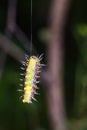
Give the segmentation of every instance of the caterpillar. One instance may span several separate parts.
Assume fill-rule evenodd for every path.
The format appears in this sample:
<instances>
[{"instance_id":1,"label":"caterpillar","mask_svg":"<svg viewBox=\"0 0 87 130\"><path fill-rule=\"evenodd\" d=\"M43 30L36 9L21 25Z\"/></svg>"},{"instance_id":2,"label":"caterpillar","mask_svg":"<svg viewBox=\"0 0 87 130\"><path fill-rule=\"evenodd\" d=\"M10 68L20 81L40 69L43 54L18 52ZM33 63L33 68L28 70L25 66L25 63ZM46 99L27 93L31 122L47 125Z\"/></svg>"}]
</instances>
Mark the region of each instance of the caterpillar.
<instances>
[{"instance_id":1,"label":"caterpillar","mask_svg":"<svg viewBox=\"0 0 87 130\"><path fill-rule=\"evenodd\" d=\"M25 59L26 59L24 63L24 60L22 63L24 67L21 67L22 70L25 70L25 74L22 73L21 75L23 76L24 74L24 85L22 84L19 85L24 87L23 90L19 90L19 91L23 91L23 96L21 97L23 97L22 101L24 102L22 103L32 103L32 100L38 101L34 98L35 93L36 94L38 94L36 91L37 88L38 90L37 83L39 83L38 79L40 78L40 74L42 66L44 66L44 64L41 64L41 62L43 54L42 53L39 57L33 56L32 56L29 58L26 54ZM19 79L22 81L23 81L23 79Z\"/></svg>"}]
</instances>

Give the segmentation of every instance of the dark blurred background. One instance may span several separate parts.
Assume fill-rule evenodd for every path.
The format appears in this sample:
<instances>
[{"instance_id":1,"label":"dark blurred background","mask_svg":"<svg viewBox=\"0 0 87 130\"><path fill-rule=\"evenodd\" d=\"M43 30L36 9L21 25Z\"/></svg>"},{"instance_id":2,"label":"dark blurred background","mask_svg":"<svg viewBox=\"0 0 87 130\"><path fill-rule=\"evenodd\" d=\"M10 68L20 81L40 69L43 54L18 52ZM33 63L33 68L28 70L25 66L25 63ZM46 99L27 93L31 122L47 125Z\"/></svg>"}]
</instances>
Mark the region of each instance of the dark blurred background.
<instances>
[{"instance_id":1,"label":"dark blurred background","mask_svg":"<svg viewBox=\"0 0 87 130\"><path fill-rule=\"evenodd\" d=\"M44 67L42 71L41 82L38 86L40 95L35 97L38 102L33 102L33 104L24 104L20 98L22 93L16 91L21 88L19 87L21 75L20 77L21 70L20 69L21 64L20 61L24 59L24 54L26 53L30 56L31 27L31 0L0 0L0 130L60 130L55 128L50 125L53 122L56 126L55 121L55 116L53 117L54 121L50 119L49 113L51 113L49 103L49 99L51 102L51 98L47 97L50 86L43 77L46 68ZM64 5L69 8L66 15L67 19L64 26L62 38L63 40L63 48L62 48L64 56L63 63L64 68L63 69L63 73L64 77L62 83L63 81L64 106L65 116L63 115L66 121L66 125L62 124L65 128L61 128L61 130L81 130L87 130L87 0L74 0L69 3L69 6ZM32 53L36 55L41 55L39 54L44 53L42 63L48 64L49 68L49 56L47 56L49 52L49 43L48 45L49 33L48 28L51 28L50 19L50 14L51 10L50 8L52 0L32 0L32 30L33 44ZM57 122L60 124L62 119L58 118L61 120ZM69 0L64 0L67 1L67 5ZM65 1L63 0L59 0L59 1ZM60 7L63 4L61 3ZM62 99L59 100L62 102ZM52 114L51 117L52 119Z\"/></svg>"}]
</instances>

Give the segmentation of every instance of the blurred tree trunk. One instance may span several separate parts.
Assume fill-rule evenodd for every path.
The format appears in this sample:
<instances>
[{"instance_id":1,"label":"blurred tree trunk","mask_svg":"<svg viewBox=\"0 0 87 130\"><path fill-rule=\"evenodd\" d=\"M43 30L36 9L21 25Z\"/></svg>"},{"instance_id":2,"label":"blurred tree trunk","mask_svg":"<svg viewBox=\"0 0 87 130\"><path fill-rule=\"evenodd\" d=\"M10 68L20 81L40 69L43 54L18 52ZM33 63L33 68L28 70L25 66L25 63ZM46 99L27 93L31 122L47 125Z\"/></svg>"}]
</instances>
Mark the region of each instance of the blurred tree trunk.
<instances>
[{"instance_id":1,"label":"blurred tree trunk","mask_svg":"<svg viewBox=\"0 0 87 130\"><path fill-rule=\"evenodd\" d=\"M66 125L66 120L65 111L63 89L63 64L64 58L63 54L64 49L63 45L64 33L64 27L66 22L67 14L69 8L70 0L52 0L50 12L50 17L49 22L50 26L49 27L49 31L51 35L50 40L49 38L48 51L48 81L49 87L47 93L48 108L50 117L50 122L52 130L67 130Z\"/></svg>"}]
</instances>

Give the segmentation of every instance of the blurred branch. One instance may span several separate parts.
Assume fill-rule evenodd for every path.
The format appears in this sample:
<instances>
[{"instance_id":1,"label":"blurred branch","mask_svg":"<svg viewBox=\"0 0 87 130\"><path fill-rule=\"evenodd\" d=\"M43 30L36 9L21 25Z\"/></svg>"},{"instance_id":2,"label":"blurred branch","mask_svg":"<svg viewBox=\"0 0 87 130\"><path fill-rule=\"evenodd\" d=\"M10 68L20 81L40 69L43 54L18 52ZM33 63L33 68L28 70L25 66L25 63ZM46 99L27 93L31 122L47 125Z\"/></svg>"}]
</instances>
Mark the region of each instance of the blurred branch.
<instances>
[{"instance_id":1,"label":"blurred branch","mask_svg":"<svg viewBox=\"0 0 87 130\"><path fill-rule=\"evenodd\" d=\"M17 26L16 21L16 12L17 4L17 0L8 0L8 9L7 20L7 24L5 33L9 38L13 35L11 34L15 34L17 38L22 42L20 43L23 43L24 48L27 50L29 50L29 42L30 44L29 40L21 29Z\"/></svg>"},{"instance_id":2,"label":"blurred branch","mask_svg":"<svg viewBox=\"0 0 87 130\"><path fill-rule=\"evenodd\" d=\"M16 25L15 32L14 31L15 36L19 39L26 51L29 51L30 49L30 41L29 40L23 31ZM34 47L33 45L33 51L36 52L35 48Z\"/></svg>"},{"instance_id":3,"label":"blurred branch","mask_svg":"<svg viewBox=\"0 0 87 130\"><path fill-rule=\"evenodd\" d=\"M16 21L16 10L17 4L17 0L8 0L8 6L7 19L7 24L5 33L9 36L13 34L12 33L15 31Z\"/></svg>"},{"instance_id":4,"label":"blurred branch","mask_svg":"<svg viewBox=\"0 0 87 130\"><path fill-rule=\"evenodd\" d=\"M19 39L26 50L29 51L30 50L29 47L30 49L29 45L30 41L29 40L22 30L17 26L16 21L16 12L17 4L17 0L8 0L8 11L7 18L7 22L6 33L8 37L9 35L9 37L13 34Z\"/></svg>"},{"instance_id":5,"label":"blurred branch","mask_svg":"<svg viewBox=\"0 0 87 130\"><path fill-rule=\"evenodd\" d=\"M48 49L48 72L45 73L45 77L47 77L48 78L44 80L47 80L49 86L48 89L47 93L48 107L49 112L50 116L50 122L52 129L53 130L65 130L67 129L66 126L65 108L64 103L63 86L63 62L64 58L63 54L64 49L63 47L64 31L64 27L66 22L67 16L68 11L70 2L69 0L52 0L50 12L50 16L49 23L50 23L49 30L51 36L49 40Z\"/></svg>"},{"instance_id":6,"label":"blurred branch","mask_svg":"<svg viewBox=\"0 0 87 130\"><path fill-rule=\"evenodd\" d=\"M10 40L12 36L12 34L15 34L17 38L22 42L20 43L23 43L24 48L28 51L30 50L29 43L30 43L29 40L21 29L17 26L16 21L16 14L17 0L8 0L8 4L7 17L7 23L5 31L5 35L7 35L7 37L5 36L0 34L0 46L3 52L3 54L2 52L4 58L3 58L2 62L3 62L1 66L3 65L4 68L4 65L6 57L7 54L11 55L11 56L20 62L20 61L24 59L24 52L20 49L22 48L17 47L17 45L16 45ZM2 68L2 67L0 68L1 70ZM1 56L0 59L2 56L1 54Z\"/></svg>"},{"instance_id":7,"label":"blurred branch","mask_svg":"<svg viewBox=\"0 0 87 130\"><path fill-rule=\"evenodd\" d=\"M14 0L8 0L8 5L7 18L7 23L5 31L5 34L8 35L8 36L10 39L12 35L12 31L13 32L15 28L16 16L16 2L18 1ZM1 78L4 67L5 66L6 54L4 50L2 50L1 53L0 57L2 60L2 62L0 64L0 78ZM6 40L4 44L4 41L2 42L4 47L5 43L6 45ZM1 40L1 39L0 38L0 40Z\"/></svg>"},{"instance_id":8,"label":"blurred branch","mask_svg":"<svg viewBox=\"0 0 87 130\"><path fill-rule=\"evenodd\" d=\"M1 50L2 48L5 52L6 53L10 55L18 61L21 62L21 60L24 60L24 52L16 45L11 41L10 41L8 37L7 39L7 37L0 34L0 44Z\"/></svg>"},{"instance_id":9,"label":"blurred branch","mask_svg":"<svg viewBox=\"0 0 87 130\"><path fill-rule=\"evenodd\" d=\"M2 58L1 62L2 61L0 64L0 78L1 76L4 68L6 57L7 54L11 55L11 56L20 62L20 61L24 59L24 52L19 48L11 41L10 42L10 38L11 38L13 33L15 32L16 22L16 14L17 0L8 0L8 4L7 17L7 23L5 31L5 35L7 35L7 37L3 35L0 34L0 48L2 49L0 57L1 60Z\"/></svg>"},{"instance_id":10,"label":"blurred branch","mask_svg":"<svg viewBox=\"0 0 87 130\"><path fill-rule=\"evenodd\" d=\"M14 31L15 36L19 39L21 43L24 43L22 44L26 50L29 50L29 45L30 41L29 40L23 31L16 25L15 32Z\"/></svg>"}]
</instances>

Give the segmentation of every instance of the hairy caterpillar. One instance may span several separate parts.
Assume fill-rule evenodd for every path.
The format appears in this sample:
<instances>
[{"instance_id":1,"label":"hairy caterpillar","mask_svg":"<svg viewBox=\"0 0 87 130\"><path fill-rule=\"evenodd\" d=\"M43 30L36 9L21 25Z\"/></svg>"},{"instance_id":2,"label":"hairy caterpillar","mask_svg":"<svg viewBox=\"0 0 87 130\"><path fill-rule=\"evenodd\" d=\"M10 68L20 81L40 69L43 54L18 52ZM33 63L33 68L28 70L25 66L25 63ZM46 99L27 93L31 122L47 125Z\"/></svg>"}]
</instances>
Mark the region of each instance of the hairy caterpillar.
<instances>
[{"instance_id":1,"label":"hairy caterpillar","mask_svg":"<svg viewBox=\"0 0 87 130\"><path fill-rule=\"evenodd\" d=\"M39 83L38 78L40 78L39 74L41 70L41 67L45 65L40 63L42 59L42 55L43 55L42 53L39 57L33 56L32 55L29 59L28 56L25 57L26 61L21 63L24 64L22 65L26 67L21 67L22 70L25 70L25 74L20 74L23 75L24 75L24 86L23 90L19 90L19 91L23 91L24 95L21 97L23 97L22 101L25 103L32 103L32 99L36 101L36 99L34 97L35 94L38 94L36 91L37 88L38 90L37 83ZM20 86L23 86L23 84L20 84ZM22 81L23 81L23 79L19 79Z\"/></svg>"}]
</instances>

